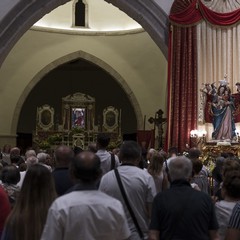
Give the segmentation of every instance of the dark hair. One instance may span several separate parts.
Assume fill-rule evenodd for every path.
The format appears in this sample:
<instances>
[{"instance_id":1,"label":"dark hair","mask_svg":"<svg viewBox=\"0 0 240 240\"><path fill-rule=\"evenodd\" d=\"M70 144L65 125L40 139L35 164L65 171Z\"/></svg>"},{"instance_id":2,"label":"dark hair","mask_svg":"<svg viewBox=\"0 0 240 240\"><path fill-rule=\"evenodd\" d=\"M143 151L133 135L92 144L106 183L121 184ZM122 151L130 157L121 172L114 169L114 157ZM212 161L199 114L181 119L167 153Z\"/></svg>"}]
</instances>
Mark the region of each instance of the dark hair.
<instances>
[{"instance_id":1,"label":"dark hair","mask_svg":"<svg viewBox=\"0 0 240 240\"><path fill-rule=\"evenodd\" d=\"M196 159L200 157L201 153L201 151L197 148L191 148L188 153L188 158L192 159Z\"/></svg>"},{"instance_id":2,"label":"dark hair","mask_svg":"<svg viewBox=\"0 0 240 240\"><path fill-rule=\"evenodd\" d=\"M192 159L191 162L192 160L193 167L193 171L195 174L199 174L199 173L202 169L203 165L201 160L197 159Z\"/></svg>"},{"instance_id":3,"label":"dark hair","mask_svg":"<svg viewBox=\"0 0 240 240\"><path fill-rule=\"evenodd\" d=\"M20 180L20 173L17 167L13 165L8 165L4 167L3 167L1 175L1 179L3 183L12 184L17 184Z\"/></svg>"},{"instance_id":4,"label":"dark hair","mask_svg":"<svg viewBox=\"0 0 240 240\"><path fill-rule=\"evenodd\" d=\"M177 147L170 147L168 150L168 154L171 155L172 154L176 154L177 155L178 154L178 150Z\"/></svg>"},{"instance_id":5,"label":"dark hair","mask_svg":"<svg viewBox=\"0 0 240 240\"><path fill-rule=\"evenodd\" d=\"M128 161L132 162L136 160L140 160L141 158L141 149L137 142L133 141L126 141L121 145L119 154L119 158L121 162L126 161L124 162Z\"/></svg>"},{"instance_id":6,"label":"dark hair","mask_svg":"<svg viewBox=\"0 0 240 240\"><path fill-rule=\"evenodd\" d=\"M226 191L228 196L234 198L239 198L240 200L240 172L235 170L231 170L233 171L228 171L225 176L224 179L223 183L223 187Z\"/></svg>"},{"instance_id":7,"label":"dark hair","mask_svg":"<svg viewBox=\"0 0 240 240\"><path fill-rule=\"evenodd\" d=\"M58 146L55 150L54 154L57 165L67 166L69 165L71 161L74 156L74 154L73 150L69 147L65 145L61 145L59 146Z\"/></svg>"},{"instance_id":8,"label":"dark hair","mask_svg":"<svg viewBox=\"0 0 240 240\"><path fill-rule=\"evenodd\" d=\"M223 167L222 172L223 172L222 174L224 178L226 174L231 171L240 171L240 163L238 161L234 160L229 160L229 159L225 161Z\"/></svg>"},{"instance_id":9,"label":"dark hair","mask_svg":"<svg viewBox=\"0 0 240 240\"><path fill-rule=\"evenodd\" d=\"M97 139L98 147L101 148L106 148L109 144L110 140L110 136L108 134L104 133L100 133L97 135Z\"/></svg>"},{"instance_id":10,"label":"dark hair","mask_svg":"<svg viewBox=\"0 0 240 240\"><path fill-rule=\"evenodd\" d=\"M11 232L11 236L16 240L39 240L41 236L46 219L48 210L51 204L56 197L55 187L52 175L50 171L46 167L39 164L35 164L30 167L26 173L20 193L13 209L8 219L6 224L6 228Z\"/></svg>"},{"instance_id":11,"label":"dark hair","mask_svg":"<svg viewBox=\"0 0 240 240\"><path fill-rule=\"evenodd\" d=\"M89 151L83 151L74 158L71 164L71 173L73 177L85 183L94 183L101 176L102 172L101 167L100 169L101 163L100 158L95 154Z\"/></svg>"}]
</instances>

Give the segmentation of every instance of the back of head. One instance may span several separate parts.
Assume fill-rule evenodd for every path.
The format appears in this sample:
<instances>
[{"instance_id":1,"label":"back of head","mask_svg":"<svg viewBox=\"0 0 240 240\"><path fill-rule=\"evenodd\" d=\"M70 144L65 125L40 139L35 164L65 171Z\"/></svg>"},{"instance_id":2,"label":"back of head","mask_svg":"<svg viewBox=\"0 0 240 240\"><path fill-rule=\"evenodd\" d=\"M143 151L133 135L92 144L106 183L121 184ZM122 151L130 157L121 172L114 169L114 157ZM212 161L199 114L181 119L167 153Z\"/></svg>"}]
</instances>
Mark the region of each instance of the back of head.
<instances>
[{"instance_id":1,"label":"back of head","mask_svg":"<svg viewBox=\"0 0 240 240\"><path fill-rule=\"evenodd\" d=\"M164 161L165 159L161 154L157 153L156 153L151 157L150 162L150 163L148 167L148 171L151 175L156 176L160 174L162 170Z\"/></svg>"},{"instance_id":2,"label":"back of head","mask_svg":"<svg viewBox=\"0 0 240 240\"><path fill-rule=\"evenodd\" d=\"M193 159L191 160L193 165L194 166L192 166L194 174L199 174L202 169L203 165L201 160L197 159Z\"/></svg>"},{"instance_id":3,"label":"back of head","mask_svg":"<svg viewBox=\"0 0 240 240\"><path fill-rule=\"evenodd\" d=\"M147 153L147 160L150 160L151 159L153 155L154 155L158 152L153 148L150 148Z\"/></svg>"},{"instance_id":4,"label":"back of head","mask_svg":"<svg viewBox=\"0 0 240 240\"><path fill-rule=\"evenodd\" d=\"M26 161L27 168L28 168L33 165L37 163L38 163L38 158L34 156L32 156L26 159Z\"/></svg>"},{"instance_id":5,"label":"back of head","mask_svg":"<svg viewBox=\"0 0 240 240\"><path fill-rule=\"evenodd\" d=\"M107 148L107 145L108 147L110 141L110 137L109 134L103 133L99 133L97 136L97 145L98 149L103 149Z\"/></svg>"},{"instance_id":6,"label":"back of head","mask_svg":"<svg viewBox=\"0 0 240 240\"><path fill-rule=\"evenodd\" d=\"M52 174L47 168L40 164L35 164L30 167L26 173L18 199L8 220L9 225L11 230L15 233L14 238L18 240L24 239L28 240L33 239L40 239L46 219L48 210L53 201L56 197L55 187ZM14 222L14 224L10 223Z\"/></svg>"},{"instance_id":7,"label":"back of head","mask_svg":"<svg viewBox=\"0 0 240 240\"><path fill-rule=\"evenodd\" d=\"M189 180L192 174L192 164L191 160L184 156L180 156L172 159L171 160L168 167L169 169L169 173L171 181L184 179L185 180Z\"/></svg>"},{"instance_id":8,"label":"back of head","mask_svg":"<svg viewBox=\"0 0 240 240\"><path fill-rule=\"evenodd\" d=\"M121 146L120 148L119 157L120 161L124 163L124 162L135 163L139 161L140 161L141 157L141 149L137 142L133 141L124 141Z\"/></svg>"},{"instance_id":9,"label":"back of head","mask_svg":"<svg viewBox=\"0 0 240 240\"><path fill-rule=\"evenodd\" d=\"M25 159L26 159L32 156L36 157L36 153L35 150L29 149L31 150L27 150L25 154Z\"/></svg>"},{"instance_id":10,"label":"back of head","mask_svg":"<svg viewBox=\"0 0 240 240\"><path fill-rule=\"evenodd\" d=\"M15 147L11 149L10 152L10 160L12 164L17 164L19 162L20 158L20 149L16 147Z\"/></svg>"},{"instance_id":11,"label":"back of head","mask_svg":"<svg viewBox=\"0 0 240 240\"><path fill-rule=\"evenodd\" d=\"M74 154L73 150L69 147L65 145L60 145L62 146L58 146L55 150L55 152L54 154L57 166L61 166L68 167L71 161L74 156Z\"/></svg>"},{"instance_id":12,"label":"back of head","mask_svg":"<svg viewBox=\"0 0 240 240\"><path fill-rule=\"evenodd\" d=\"M177 147L170 147L168 150L168 157L177 156L178 155L178 151Z\"/></svg>"},{"instance_id":13,"label":"back of head","mask_svg":"<svg viewBox=\"0 0 240 240\"><path fill-rule=\"evenodd\" d=\"M226 160L224 157L220 156L216 158L216 167L221 168L222 168Z\"/></svg>"},{"instance_id":14,"label":"back of head","mask_svg":"<svg viewBox=\"0 0 240 240\"><path fill-rule=\"evenodd\" d=\"M47 156L49 156L45 153L42 152L37 154L38 162L41 163L45 164L47 161Z\"/></svg>"},{"instance_id":15,"label":"back of head","mask_svg":"<svg viewBox=\"0 0 240 240\"><path fill-rule=\"evenodd\" d=\"M239 170L230 170L232 171L228 171L225 175L223 183L223 188L228 196L237 200L240 200L240 174Z\"/></svg>"},{"instance_id":16,"label":"back of head","mask_svg":"<svg viewBox=\"0 0 240 240\"><path fill-rule=\"evenodd\" d=\"M97 151L97 147L96 143L89 143L88 148L88 150L94 153L98 152Z\"/></svg>"},{"instance_id":17,"label":"back of head","mask_svg":"<svg viewBox=\"0 0 240 240\"><path fill-rule=\"evenodd\" d=\"M44 166L36 163L36 164L30 166L25 176L22 187L22 191L26 194L27 194L25 198L30 197L33 199L35 196L29 196L35 192L34 194L40 194L39 191L43 193L44 191L45 193L45 197L50 195L49 194L49 190L54 191L54 186L52 176L50 171ZM37 201L37 199L34 200Z\"/></svg>"},{"instance_id":18,"label":"back of head","mask_svg":"<svg viewBox=\"0 0 240 240\"><path fill-rule=\"evenodd\" d=\"M10 184L17 184L20 180L20 172L16 166L12 165L8 165L8 166L3 167L1 175L1 179L3 183Z\"/></svg>"},{"instance_id":19,"label":"back of head","mask_svg":"<svg viewBox=\"0 0 240 240\"><path fill-rule=\"evenodd\" d=\"M239 161L233 160L228 160L230 159L226 160L225 159L222 169L223 176L224 178L226 174L231 171L240 171L240 165Z\"/></svg>"},{"instance_id":20,"label":"back of head","mask_svg":"<svg viewBox=\"0 0 240 240\"><path fill-rule=\"evenodd\" d=\"M83 183L93 183L97 181L101 176L102 172L100 166L101 165L100 158L95 154L89 151L84 151L80 153L73 159L73 160L71 164L71 173L74 178L78 181L80 181Z\"/></svg>"},{"instance_id":21,"label":"back of head","mask_svg":"<svg viewBox=\"0 0 240 240\"><path fill-rule=\"evenodd\" d=\"M191 148L188 153L188 158L193 159L198 159L201 155L201 151L197 148L193 147L195 148Z\"/></svg>"}]
</instances>

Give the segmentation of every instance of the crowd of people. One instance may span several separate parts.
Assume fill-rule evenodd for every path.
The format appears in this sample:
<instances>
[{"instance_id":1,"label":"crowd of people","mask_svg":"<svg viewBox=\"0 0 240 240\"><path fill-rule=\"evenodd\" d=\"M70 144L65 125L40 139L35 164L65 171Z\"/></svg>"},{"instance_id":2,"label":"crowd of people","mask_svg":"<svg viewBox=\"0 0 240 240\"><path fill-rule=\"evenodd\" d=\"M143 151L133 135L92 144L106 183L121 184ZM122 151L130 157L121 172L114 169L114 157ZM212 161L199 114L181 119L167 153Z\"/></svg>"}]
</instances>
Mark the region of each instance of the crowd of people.
<instances>
[{"instance_id":1,"label":"crowd of people","mask_svg":"<svg viewBox=\"0 0 240 240\"><path fill-rule=\"evenodd\" d=\"M203 164L200 150L196 148L189 149L186 156L179 154L177 147L171 147L167 152L151 148L144 152L136 141L124 141L120 147L109 152L108 147L110 140L108 134L98 133L97 142L90 144L87 150L73 149L68 146L61 145L56 148L53 156L43 152L36 153L33 149L28 149L23 157L19 148L15 147L3 151L0 163L0 239L5 240L100 240L138 240L142 239L155 240L206 240L235 240L240 239L240 162L237 156L223 153L216 160L215 167L211 173Z\"/></svg>"}]
</instances>

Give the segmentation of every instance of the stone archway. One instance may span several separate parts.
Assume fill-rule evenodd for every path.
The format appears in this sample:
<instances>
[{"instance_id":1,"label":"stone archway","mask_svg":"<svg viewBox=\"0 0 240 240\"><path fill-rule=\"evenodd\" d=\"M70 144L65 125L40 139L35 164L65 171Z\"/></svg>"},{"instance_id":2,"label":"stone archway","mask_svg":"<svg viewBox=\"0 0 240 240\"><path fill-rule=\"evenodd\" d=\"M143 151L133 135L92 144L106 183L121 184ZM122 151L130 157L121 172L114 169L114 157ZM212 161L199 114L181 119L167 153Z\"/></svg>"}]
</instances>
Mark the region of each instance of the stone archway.
<instances>
[{"instance_id":1,"label":"stone archway","mask_svg":"<svg viewBox=\"0 0 240 240\"><path fill-rule=\"evenodd\" d=\"M0 26L1 30L0 35L0 66L14 45L27 30L37 21L46 14L61 5L69 1L70 0L37 0L39 1L31 0L22 0L20 1L6 1L3 5L4 9L0 14ZM160 6L156 1L152 1L140 0L136 1L116 0L104 0L111 3L123 11L143 26L143 27L149 34L161 50L167 59L167 47L168 25L168 15Z\"/></svg>"},{"instance_id":2,"label":"stone archway","mask_svg":"<svg viewBox=\"0 0 240 240\"><path fill-rule=\"evenodd\" d=\"M118 72L116 71L109 65L102 60L88 53L82 51L78 51L64 56L60 58L49 64L39 72L35 76L22 93L18 101L15 109L12 123L11 128L11 132L17 132L17 127L18 121L22 107L26 99L31 91L40 80L48 73L52 70L65 63L81 58L93 63L97 65L103 69L111 75L119 84L125 92L134 109L137 121L137 130L143 125L143 121L141 109L139 104L135 96L126 82Z\"/></svg>"}]
</instances>

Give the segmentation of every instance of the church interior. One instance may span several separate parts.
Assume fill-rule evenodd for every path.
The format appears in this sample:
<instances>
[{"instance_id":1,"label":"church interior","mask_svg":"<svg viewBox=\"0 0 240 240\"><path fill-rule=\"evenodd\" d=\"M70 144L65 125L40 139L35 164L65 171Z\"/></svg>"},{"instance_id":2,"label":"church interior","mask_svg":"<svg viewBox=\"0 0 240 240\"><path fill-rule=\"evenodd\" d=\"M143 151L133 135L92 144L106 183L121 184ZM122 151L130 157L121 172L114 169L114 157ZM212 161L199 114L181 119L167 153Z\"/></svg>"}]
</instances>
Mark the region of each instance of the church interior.
<instances>
[{"instance_id":1,"label":"church interior","mask_svg":"<svg viewBox=\"0 0 240 240\"><path fill-rule=\"evenodd\" d=\"M213 1L154 1L147 7L143 0L136 3L128 3L124 1L104 0L64 1L60 3L56 1L38 6L33 0L28 9L21 1L15 4L5 3L1 7L4 11L1 22L4 29L0 35L1 46L0 69L1 95L1 106L0 145L8 144L12 146L17 145L25 149L46 140L50 136L61 135L63 144L67 135L73 135L73 109L84 109L84 134L95 134L103 129L105 118L104 112L108 107L116 109L115 121L117 130L108 129L109 133L118 131L120 140L128 139L145 141L150 142L147 138L148 132L153 132L153 140L150 146L166 149L171 146L178 146L181 153L188 146L199 145L207 143L215 144L219 141L237 144L239 135L238 126L238 92L235 86L238 81L239 71L237 67L239 51L237 44L239 29L235 15L227 23L222 20L224 16L238 8L238 4L233 4L229 1L222 1L220 5ZM212 112L206 113L206 106L210 104L206 97L206 86L213 84L218 88L222 79L226 79L226 84L234 96L234 134L227 136L218 136L215 142L215 127ZM91 96L94 100L94 109L89 113L81 99L69 106L69 112L65 113L63 99L68 96L72 96L76 94ZM51 115L44 127L39 110L47 107L46 113ZM10 16L17 8L22 9L12 23ZM44 139L39 138L38 131L47 132ZM189 17L184 19L180 13L188 13ZM208 10L212 12L212 17L206 17ZM208 57L208 52L212 53L212 58ZM158 110L163 112L159 117ZM74 139L67 139L72 143Z\"/></svg>"},{"instance_id":2,"label":"church interior","mask_svg":"<svg viewBox=\"0 0 240 240\"><path fill-rule=\"evenodd\" d=\"M238 43L240 38L240 0L18 0L0 0L0 198L0 239L30 240L119 239L146 239L150 240L169 239L222 239L231 240L240 239L240 48Z\"/></svg>"}]
</instances>

